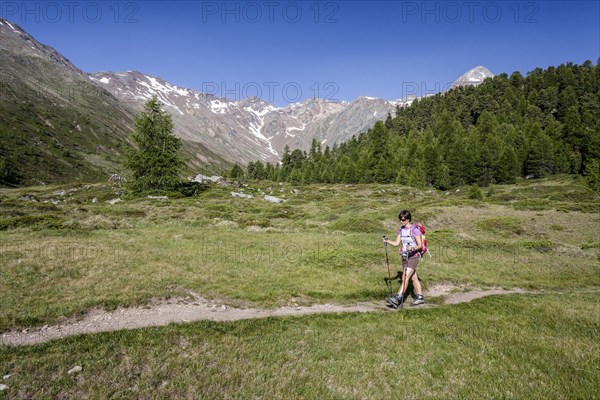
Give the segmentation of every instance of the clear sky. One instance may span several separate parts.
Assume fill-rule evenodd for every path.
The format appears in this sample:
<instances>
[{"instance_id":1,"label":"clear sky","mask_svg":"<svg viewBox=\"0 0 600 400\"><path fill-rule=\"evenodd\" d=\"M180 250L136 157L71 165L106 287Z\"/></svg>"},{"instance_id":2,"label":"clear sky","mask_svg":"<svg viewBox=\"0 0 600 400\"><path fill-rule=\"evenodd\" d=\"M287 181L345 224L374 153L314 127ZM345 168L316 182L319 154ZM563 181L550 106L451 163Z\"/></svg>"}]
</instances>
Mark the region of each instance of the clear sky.
<instances>
[{"instance_id":1,"label":"clear sky","mask_svg":"<svg viewBox=\"0 0 600 400\"><path fill-rule=\"evenodd\" d=\"M390 100L409 94L421 95L441 90L469 69L482 64L495 73L519 71L524 74L532 69L570 62L583 63L586 59L596 63L600 54L600 1L297 1L273 0L269 1L55 1L45 2L1 1L0 15L20 25L42 43L52 46L86 72L135 70L162 78L174 84L235 99L256 95L279 106L315 96L337 100L352 100L359 96L379 97Z\"/></svg>"}]
</instances>

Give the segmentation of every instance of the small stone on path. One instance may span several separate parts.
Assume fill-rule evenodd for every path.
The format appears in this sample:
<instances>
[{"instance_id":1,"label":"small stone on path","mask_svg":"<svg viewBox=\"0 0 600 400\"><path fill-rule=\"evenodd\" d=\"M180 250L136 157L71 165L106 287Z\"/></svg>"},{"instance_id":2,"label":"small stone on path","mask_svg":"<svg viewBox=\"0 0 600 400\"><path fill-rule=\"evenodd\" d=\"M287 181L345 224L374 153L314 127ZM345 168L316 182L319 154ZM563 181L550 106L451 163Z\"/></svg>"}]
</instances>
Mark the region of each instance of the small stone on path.
<instances>
[{"instance_id":1,"label":"small stone on path","mask_svg":"<svg viewBox=\"0 0 600 400\"><path fill-rule=\"evenodd\" d=\"M82 367L80 366L76 366L74 367L70 370L68 372L69 375L71 375L75 373L78 373L82 371Z\"/></svg>"}]
</instances>

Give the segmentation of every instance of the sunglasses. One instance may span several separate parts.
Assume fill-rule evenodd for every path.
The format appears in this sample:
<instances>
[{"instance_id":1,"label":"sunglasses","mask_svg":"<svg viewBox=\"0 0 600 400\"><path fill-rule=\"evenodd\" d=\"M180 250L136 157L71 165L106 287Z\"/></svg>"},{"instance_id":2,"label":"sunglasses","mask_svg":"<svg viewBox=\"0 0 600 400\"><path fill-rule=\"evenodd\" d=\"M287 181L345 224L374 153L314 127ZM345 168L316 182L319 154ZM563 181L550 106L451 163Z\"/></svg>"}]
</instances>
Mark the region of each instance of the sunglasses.
<instances>
[{"instance_id":1,"label":"sunglasses","mask_svg":"<svg viewBox=\"0 0 600 400\"><path fill-rule=\"evenodd\" d=\"M403 221L401 222L406 221L409 219L403 218L401 218L400 221Z\"/></svg>"}]
</instances>

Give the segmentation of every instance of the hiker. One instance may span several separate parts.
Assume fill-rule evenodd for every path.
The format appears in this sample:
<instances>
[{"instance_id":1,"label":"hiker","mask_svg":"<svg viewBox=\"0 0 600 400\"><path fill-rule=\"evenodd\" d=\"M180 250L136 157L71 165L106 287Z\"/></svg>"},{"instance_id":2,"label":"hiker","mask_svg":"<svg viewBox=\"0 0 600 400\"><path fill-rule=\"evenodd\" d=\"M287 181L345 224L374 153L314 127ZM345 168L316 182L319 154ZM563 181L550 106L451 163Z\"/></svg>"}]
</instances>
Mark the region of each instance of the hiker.
<instances>
[{"instance_id":1,"label":"hiker","mask_svg":"<svg viewBox=\"0 0 600 400\"><path fill-rule=\"evenodd\" d=\"M397 239L393 242L384 237L384 242L395 246L402 246L400 250L403 270L402 277L402 284L397 295L389 297L386 300L392 307L397 308L402 304L410 282L412 281L414 289L416 293L416 297L412 303L413 306L424 304L424 297L422 293L422 289L417 274L417 266L420 260L423 247L423 241L422 234L419 228L411 223L411 213L407 210L402 210L399 215L399 219L402 226L398 230L398 234Z\"/></svg>"}]
</instances>

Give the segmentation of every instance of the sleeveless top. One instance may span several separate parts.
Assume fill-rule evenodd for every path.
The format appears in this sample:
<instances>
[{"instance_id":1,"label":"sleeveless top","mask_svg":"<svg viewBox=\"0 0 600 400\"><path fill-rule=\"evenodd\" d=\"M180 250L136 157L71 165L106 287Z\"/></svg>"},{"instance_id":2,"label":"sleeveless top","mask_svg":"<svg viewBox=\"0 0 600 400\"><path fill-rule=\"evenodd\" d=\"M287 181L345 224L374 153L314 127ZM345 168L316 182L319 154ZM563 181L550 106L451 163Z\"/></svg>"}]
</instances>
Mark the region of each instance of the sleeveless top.
<instances>
[{"instance_id":1,"label":"sleeveless top","mask_svg":"<svg viewBox=\"0 0 600 400\"><path fill-rule=\"evenodd\" d=\"M422 236L420 229L413 224L410 228L406 229L402 227L398 229L398 234L401 238L401 248L398 250L401 252L406 252L408 247L416 247L417 243L415 239L416 236ZM411 233L411 228L412 230L412 236Z\"/></svg>"}]
</instances>

